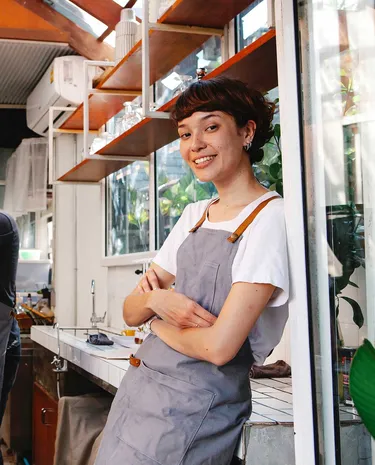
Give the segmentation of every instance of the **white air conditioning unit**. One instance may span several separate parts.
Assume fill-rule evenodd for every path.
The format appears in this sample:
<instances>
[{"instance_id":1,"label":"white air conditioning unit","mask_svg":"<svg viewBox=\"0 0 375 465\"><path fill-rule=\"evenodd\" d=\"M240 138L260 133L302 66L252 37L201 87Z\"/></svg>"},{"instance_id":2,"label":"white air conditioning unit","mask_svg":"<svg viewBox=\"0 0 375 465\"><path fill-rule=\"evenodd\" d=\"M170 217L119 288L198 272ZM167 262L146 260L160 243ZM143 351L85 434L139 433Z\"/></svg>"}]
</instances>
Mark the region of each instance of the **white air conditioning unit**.
<instances>
[{"instance_id":1,"label":"white air conditioning unit","mask_svg":"<svg viewBox=\"0 0 375 465\"><path fill-rule=\"evenodd\" d=\"M64 56L55 58L40 81L29 96L27 100L26 110L27 120L27 126L35 132L43 136L47 136L49 128L49 106L56 106L64 107L77 106L83 101L84 95L84 72L83 63L86 58L79 56ZM60 127L63 123L73 112L55 112L54 114L54 127ZM89 78L92 79L96 71L94 67L89 67Z\"/></svg>"}]
</instances>

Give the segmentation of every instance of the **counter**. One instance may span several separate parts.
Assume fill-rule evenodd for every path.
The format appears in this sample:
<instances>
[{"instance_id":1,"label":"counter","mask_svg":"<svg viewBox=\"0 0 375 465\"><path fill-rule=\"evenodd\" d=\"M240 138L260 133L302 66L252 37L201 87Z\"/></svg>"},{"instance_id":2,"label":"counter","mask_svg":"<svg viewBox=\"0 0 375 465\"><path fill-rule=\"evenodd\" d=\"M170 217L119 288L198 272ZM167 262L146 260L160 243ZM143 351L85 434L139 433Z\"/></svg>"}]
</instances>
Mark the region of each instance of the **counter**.
<instances>
[{"instance_id":1,"label":"counter","mask_svg":"<svg viewBox=\"0 0 375 465\"><path fill-rule=\"evenodd\" d=\"M64 331L60 331L60 356L64 359L101 380L117 389L123 377L129 366L128 360L110 360L100 358L89 353L89 348L87 343L82 339L80 339ZM58 354L57 330L51 326L33 326L31 329L31 339L55 354ZM106 330L104 327L100 329Z\"/></svg>"}]
</instances>

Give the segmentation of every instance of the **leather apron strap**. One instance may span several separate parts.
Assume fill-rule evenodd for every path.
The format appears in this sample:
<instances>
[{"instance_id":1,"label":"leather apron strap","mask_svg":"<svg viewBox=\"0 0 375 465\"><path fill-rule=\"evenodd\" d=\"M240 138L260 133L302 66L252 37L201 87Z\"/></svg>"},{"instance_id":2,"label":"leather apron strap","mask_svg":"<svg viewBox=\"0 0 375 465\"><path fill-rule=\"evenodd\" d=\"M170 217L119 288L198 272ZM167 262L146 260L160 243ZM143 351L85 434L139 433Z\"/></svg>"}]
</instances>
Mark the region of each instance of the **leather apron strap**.
<instances>
[{"instance_id":1,"label":"leather apron strap","mask_svg":"<svg viewBox=\"0 0 375 465\"><path fill-rule=\"evenodd\" d=\"M273 200L277 198L280 198L275 196L267 199L259 204L247 218L245 219L231 236L227 238L228 241L232 243L236 242L238 239L255 219L260 212Z\"/></svg>"},{"instance_id":2,"label":"leather apron strap","mask_svg":"<svg viewBox=\"0 0 375 465\"><path fill-rule=\"evenodd\" d=\"M206 219L207 217L208 211L211 205L212 205L218 201L220 199L218 198L217 198L210 202L209 203L200 219L196 224L189 232L190 233L196 232L202 225Z\"/></svg>"},{"instance_id":3,"label":"leather apron strap","mask_svg":"<svg viewBox=\"0 0 375 465\"><path fill-rule=\"evenodd\" d=\"M273 197L269 198L259 204L254 210L240 225L232 235L226 239L232 243L236 242L238 239L255 219L258 214L273 200L279 198L277 195ZM211 205L217 202L220 199L215 199L209 203L200 219L197 223L189 232L192 233L196 232L203 224L207 217L208 211Z\"/></svg>"}]
</instances>

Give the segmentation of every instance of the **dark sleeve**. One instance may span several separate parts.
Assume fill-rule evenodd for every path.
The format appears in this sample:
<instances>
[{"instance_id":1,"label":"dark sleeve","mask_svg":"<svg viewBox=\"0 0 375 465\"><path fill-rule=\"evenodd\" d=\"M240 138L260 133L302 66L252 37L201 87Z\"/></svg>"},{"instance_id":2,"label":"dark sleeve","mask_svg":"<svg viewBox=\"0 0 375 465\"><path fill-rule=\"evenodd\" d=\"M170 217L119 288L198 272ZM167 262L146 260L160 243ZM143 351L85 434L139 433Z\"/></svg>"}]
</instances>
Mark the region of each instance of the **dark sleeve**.
<instances>
[{"instance_id":1,"label":"dark sleeve","mask_svg":"<svg viewBox=\"0 0 375 465\"><path fill-rule=\"evenodd\" d=\"M0 302L11 307L14 307L16 294L16 278L18 261L19 247L19 237L16 223L11 216L4 212L0 212Z\"/></svg>"}]
</instances>

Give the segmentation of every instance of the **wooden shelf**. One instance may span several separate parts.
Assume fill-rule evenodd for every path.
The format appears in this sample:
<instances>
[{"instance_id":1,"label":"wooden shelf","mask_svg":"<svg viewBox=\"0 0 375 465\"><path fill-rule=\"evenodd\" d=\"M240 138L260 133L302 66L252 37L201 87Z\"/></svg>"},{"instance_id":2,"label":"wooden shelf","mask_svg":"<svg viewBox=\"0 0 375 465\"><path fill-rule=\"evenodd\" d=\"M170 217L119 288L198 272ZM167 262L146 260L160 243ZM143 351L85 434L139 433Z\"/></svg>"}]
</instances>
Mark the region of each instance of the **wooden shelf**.
<instances>
[{"instance_id":1,"label":"wooden shelf","mask_svg":"<svg viewBox=\"0 0 375 465\"><path fill-rule=\"evenodd\" d=\"M158 21L165 24L172 24L204 27L209 28L222 28L255 0L177 0ZM205 42L209 37L208 35L152 30L150 34L149 50L150 54L150 83L152 84L164 76L175 66ZM115 68L106 74L102 81L98 84L97 88L101 89L142 91L142 43L140 40ZM125 101L133 100L135 96L92 94L89 98L89 121L90 129L97 130L113 116L121 110ZM81 104L77 109L65 122L62 126L63 129L83 129L83 105Z\"/></svg>"},{"instance_id":2,"label":"wooden shelf","mask_svg":"<svg viewBox=\"0 0 375 465\"><path fill-rule=\"evenodd\" d=\"M277 86L276 37L274 29L270 31L242 50L208 75L205 79L220 76L226 76L240 79L247 83L251 86L265 92ZM98 155L125 156L147 156L152 152L175 140L178 136L177 129L171 120L146 118L98 151ZM61 181L80 181L84 182L101 180L106 176L129 164L129 162L108 160L94 160L86 159L58 179ZM175 98L159 109L163 111L169 111L172 107L176 99Z\"/></svg>"}]
</instances>

